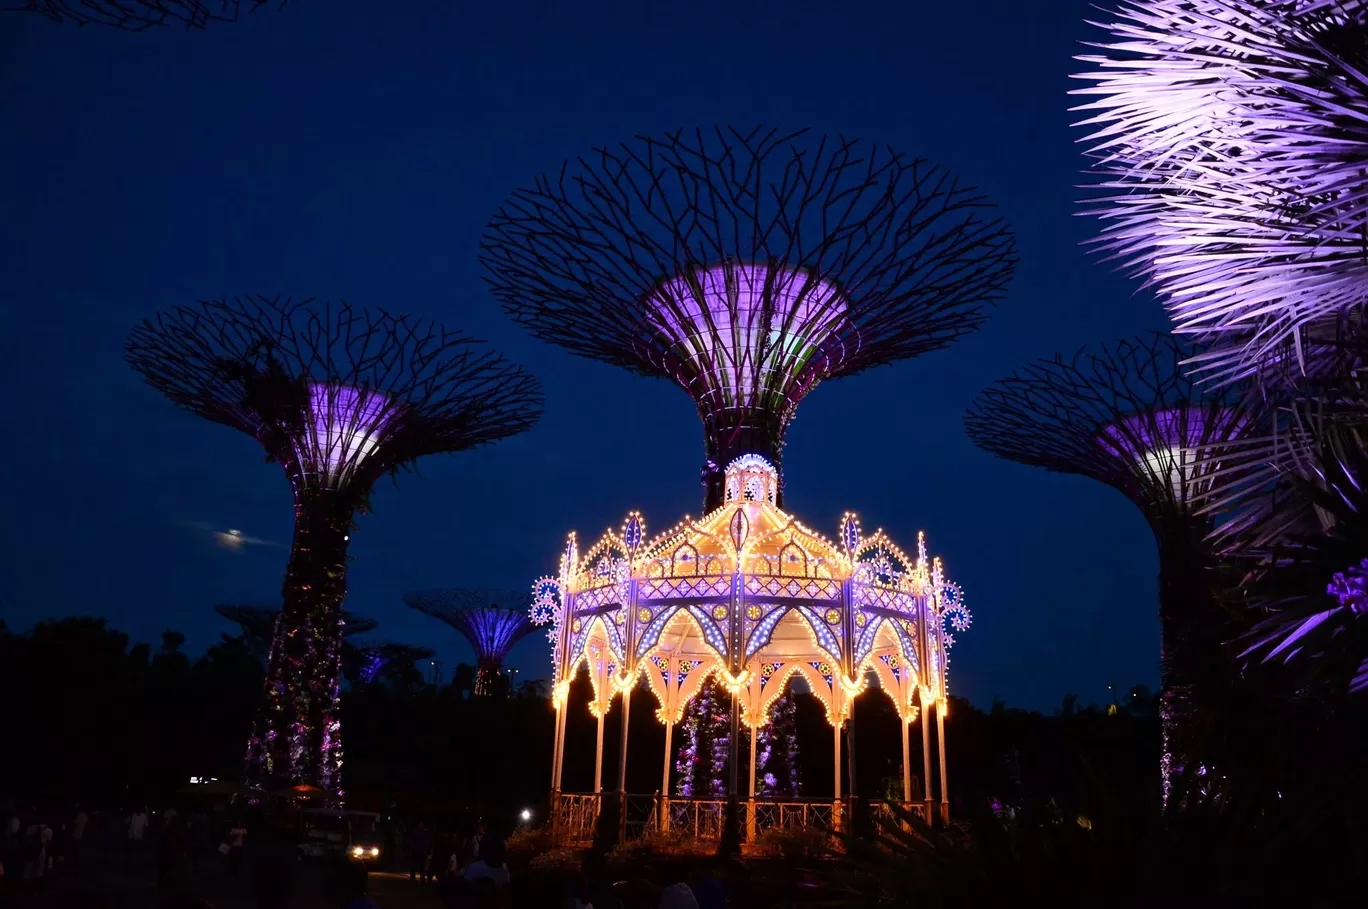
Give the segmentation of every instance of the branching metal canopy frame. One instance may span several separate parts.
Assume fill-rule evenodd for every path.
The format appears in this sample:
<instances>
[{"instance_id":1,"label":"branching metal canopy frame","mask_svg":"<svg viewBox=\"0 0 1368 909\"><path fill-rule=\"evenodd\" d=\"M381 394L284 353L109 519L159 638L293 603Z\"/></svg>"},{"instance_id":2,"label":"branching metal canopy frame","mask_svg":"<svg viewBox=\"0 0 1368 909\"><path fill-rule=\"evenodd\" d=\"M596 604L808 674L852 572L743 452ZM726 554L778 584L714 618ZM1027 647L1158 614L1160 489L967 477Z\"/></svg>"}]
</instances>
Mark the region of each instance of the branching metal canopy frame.
<instances>
[{"instance_id":1,"label":"branching metal canopy frame","mask_svg":"<svg viewBox=\"0 0 1368 909\"><path fill-rule=\"evenodd\" d=\"M760 128L744 131L718 128L644 137L601 148L514 192L492 218L481 242L481 260L494 293L509 314L539 337L587 357L676 382L695 400L706 429L708 510L720 504L722 466L744 453L756 453L779 465L783 435L798 403L818 382L941 348L983 324L989 307L1003 296L1016 260L1013 236L981 194L935 164L858 140Z\"/></svg>"}]
</instances>

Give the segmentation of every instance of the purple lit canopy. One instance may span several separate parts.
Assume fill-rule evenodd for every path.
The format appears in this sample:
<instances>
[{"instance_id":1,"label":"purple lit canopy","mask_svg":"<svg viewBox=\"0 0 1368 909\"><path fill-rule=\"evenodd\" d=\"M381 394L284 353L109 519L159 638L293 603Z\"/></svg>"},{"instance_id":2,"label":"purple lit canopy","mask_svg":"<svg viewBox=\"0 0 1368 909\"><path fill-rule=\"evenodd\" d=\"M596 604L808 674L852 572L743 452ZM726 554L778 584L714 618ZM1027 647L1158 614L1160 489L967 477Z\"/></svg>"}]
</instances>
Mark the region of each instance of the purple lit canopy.
<instances>
[{"instance_id":1,"label":"purple lit canopy","mask_svg":"<svg viewBox=\"0 0 1368 909\"><path fill-rule=\"evenodd\" d=\"M250 296L175 308L139 325L130 335L126 353L132 366L176 404L200 416L253 435L303 489L363 490L377 478L427 454L472 448L526 430L540 414L540 390L534 378L476 340L408 316L313 301Z\"/></svg>"},{"instance_id":2,"label":"purple lit canopy","mask_svg":"<svg viewBox=\"0 0 1368 909\"><path fill-rule=\"evenodd\" d=\"M661 283L650 299L654 326L673 342L671 353L692 375L688 389L702 409L712 412L763 405L760 395L768 390L780 404L800 397L795 385L809 361L821 352L826 341L841 331L846 306L837 289L809 274L761 265L733 265L691 270L684 275Z\"/></svg>"},{"instance_id":3,"label":"purple lit canopy","mask_svg":"<svg viewBox=\"0 0 1368 909\"><path fill-rule=\"evenodd\" d=\"M1204 350L1194 359L1201 370L1228 382L1268 368L1276 358L1305 370L1306 345L1339 330L1339 323L1368 300L1368 260L1364 254L1368 215L1368 6L1366 0L1132 0L1113 14L1097 52L1079 58L1097 68L1078 77L1092 84L1077 92L1092 99L1080 107L1100 196L1090 207L1105 223L1100 245L1158 289L1179 332L1195 334Z\"/></svg>"},{"instance_id":4,"label":"purple lit canopy","mask_svg":"<svg viewBox=\"0 0 1368 909\"><path fill-rule=\"evenodd\" d=\"M466 638L475 652L477 667L476 694L488 694L493 676L498 674L507 655L516 644L536 629L527 616L533 597L527 592L466 588L456 588L434 591L409 593L404 596L404 602L410 607L448 624Z\"/></svg>"},{"instance_id":5,"label":"purple lit canopy","mask_svg":"<svg viewBox=\"0 0 1368 909\"><path fill-rule=\"evenodd\" d=\"M385 437L388 426L400 416L400 408L390 405L382 393L363 391L343 385L316 382L310 384L308 418L312 430L291 441L298 463L315 475L320 486L344 486L350 478L376 450Z\"/></svg>"},{"instance_id":6,"label":"purple lit canopy","mask_svg":"<svg viewBox=\"0 0 1368 909\"><path fill-rule=\"evenodd\" d=\"M1167 335L1152 335L1118 342L1072 356L1037 361L980 393L965 416L967 435L980 447L1003 458L1060 472L1083 474L1118 489L1152 515L1153 511L1195 513L1224 443L1235 443L1250 422L1235 394L1204 393L1182 372L1181 364L1189 349Z\"/></svg>"},{"instance_id":7,"label":"purple lit canopy","mask_svg":"<svg viewBox=\"0 0 1368 909\"><path fill-rule=\"evenodd\" d=\"M721 505L722 467L742 454L757 454L780 466L784 433L801 398L819 382L938 349L982 325L989 307L1002 297L1015 265L1015 240L982 195L937 166L870 143L761 128L746 132L719 128L674 133L604 146L513 193L490 221L481 243L481 260L494 293L511 316L538 336L584 356L678 383L695 401L705 427L706 508Z\"/></svg>"},{"instance_id":8,"label":"purple lit canopy","mask_svg":"<svg viewBox=\"0 0 1368 909\"><path fill-rule=\"evenodd\" d=\"M1168 409L1129 416L1103 428L1097 439L1098 445L1106 452L1129 463L1141 476L1154 481L1168 478L1175 500L1184 501L1209 485L1207 481L1220 464L1219 459L1206 456L1212 446L1222 442L1239 440L1248 422L1237 411L1215 408L1209 405L1191 403Z\"/></svg>"}]
</instances>

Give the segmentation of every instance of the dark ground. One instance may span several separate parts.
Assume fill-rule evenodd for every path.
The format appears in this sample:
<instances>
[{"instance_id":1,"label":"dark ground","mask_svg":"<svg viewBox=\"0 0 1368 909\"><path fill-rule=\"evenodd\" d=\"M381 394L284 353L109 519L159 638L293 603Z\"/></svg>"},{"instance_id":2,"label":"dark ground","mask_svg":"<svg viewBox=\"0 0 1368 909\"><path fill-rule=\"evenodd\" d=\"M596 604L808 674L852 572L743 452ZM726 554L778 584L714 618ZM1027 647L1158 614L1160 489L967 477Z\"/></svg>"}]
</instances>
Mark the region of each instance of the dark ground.
<instances>
[{"instance_id":1,"label":"dark ground","mask_svg":"<svg viewBox=\"0 0 1368 909\"><path fill-rule=\"evenodd\" d=\"M156 840L147 840L134 849L123 843L112 849L93 848L75 866L66 863L56 868L41 896L27 895L14 877L0 878L0 907L68 907L84 909L155 909L163 904L157 888ZM206 900L215 909L256 909L253 894L253 871L265 858L287 859L291 875L288 909L322 909L336 905L327 899L331 870L327 865L295 862L290 843L249 846L242 876L231 876L226 859L215 851L197 858L191 884L194 895ZM385 909L437 909L441 906L433 887L409 882L407 875L381 869L369 875L369 894Z\"/></svg>"}]
</instances>

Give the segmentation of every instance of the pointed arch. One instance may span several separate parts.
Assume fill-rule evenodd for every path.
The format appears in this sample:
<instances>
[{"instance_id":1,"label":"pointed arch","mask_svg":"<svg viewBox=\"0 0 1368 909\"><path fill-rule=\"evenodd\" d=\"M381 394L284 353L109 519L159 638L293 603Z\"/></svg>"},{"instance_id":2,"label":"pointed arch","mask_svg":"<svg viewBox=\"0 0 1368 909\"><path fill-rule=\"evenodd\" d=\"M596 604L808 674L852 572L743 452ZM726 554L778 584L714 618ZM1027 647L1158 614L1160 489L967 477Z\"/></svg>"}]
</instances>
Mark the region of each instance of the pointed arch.
<instances>
[{"instance_id":1,"label":"pointed arch","mask_svg":"<svg viewBox=\"0 0 1368 909\"><path fill-rule=\"evenodd\" d=\"M596 628L600 630L600 637L608 653L614 658L617 666L625 665L625 651L620 629L603 614L575 619L581 624L580 631L574 633L572 637L570 657L568 663L571 667L577 666L580 661L586 658L586 651L595 633Z\"/></svg>"},{"instance_id":2,"label":"pointed arch","mask_svg":"<svg viewBox=\"0 0 1368 909\"><path fill-rule=\"evenodd\" d=\"M811 607L796 605L775 607L771 604L757 603L763 609L771 610L748 634L744 651L744 661L749 661L770 642L776 629L791 614L795 614L811 633L818 647L829 660L839 663L842 655L839 641L829 625Z\"/></svg>"}]
</instances>

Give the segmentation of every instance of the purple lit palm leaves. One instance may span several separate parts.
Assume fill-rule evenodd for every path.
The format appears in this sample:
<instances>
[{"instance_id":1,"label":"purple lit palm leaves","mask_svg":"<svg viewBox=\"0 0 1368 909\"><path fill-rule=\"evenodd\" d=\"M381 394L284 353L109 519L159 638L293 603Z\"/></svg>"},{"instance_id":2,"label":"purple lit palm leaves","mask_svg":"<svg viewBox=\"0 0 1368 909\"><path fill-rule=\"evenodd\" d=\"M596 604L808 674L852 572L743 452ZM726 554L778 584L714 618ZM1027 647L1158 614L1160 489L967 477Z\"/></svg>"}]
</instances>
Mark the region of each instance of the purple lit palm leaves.
<instances>
[{"instance_id":1,"label":"purple lit palm leaves","mask_svg":"<svg viewBox=\"0 0 1368 909\"><path fill-rule=\"evenodd\" d=\"M1223 643L1226 633L1213 554L1206 540L1214 522L1202 510L1223 455L1237 449L1251 420L1238 396L1203 395L1179 369L1187 349L1168 336L1154 335L1126 340L1069 358L1038 361L981 392L965 416L967 434L978 446L999 457L1056 471L1091 477L1122 492L1142 510L1155 534L1160 560L1160 602L1166 787L1171 779L1170 754L1186 764L1196 747L1193 726L1216 711L1225 686Z\"/></svg>"},{"instance_id":2,"label":"purple lit palm leaves","mask_svg":"<svg viewBox=\"0 0 1368 909\"><path fill-rule=\"evenodd\" d=\"M935 166L868 143L760 129L681 132L606 146L513 193L486 228L480 255L494 293L509 313L537 336L588 357L677 382L696 402L705 429L707 509L722 504L722 470L734 457L754 452L779 465L784 433L801 398L821 381L940 348L982 324L988 307L1002 296L1015 264L1014 239L981 195Z\"/></svg>"},{"instance_id":3,"label":"purple lit palm leaves","mask_svg":"<svg viewBox=\"0 0 1368 909\"><path fill-rule=\"evenodd\" d=\"M79 26L94 25L108 26L127 31L140 31L160 26L181 26L192 29L201 29L214 22L233 23L245 12L252 13L272 4L273 0L3 0L0 12L28 12L40 14L58 23L71 22ZM280 0L278 6L284 6L287 0Z\"/></svg>"},{"instance_id":4,"label":"purple lit palm leaves","mask_svg":"<svg viewBox=\"0 0 1368 909\"><path fill-rule=\"evenodd\" d=\"M413 318L334 305L259 296L179 307L136 326L127 343L127 359L146 381L183 409L253 436L286 472L294 492L295 530L283 590L283 610L267 669L265 705L248 748L248 777L257 784L310 784L339 795L340 744L341 611L346 589L346 562L354 514L364 507L373 482L427 455L473 448L528 429L540 413L540 388L533 378L478 342Z\"/></svg>"},{"instance_id":5,"label":"purple lit palm leaves","mask_svg":"<svg viewBox=\"0 0 1368 909\"><path fill-rule=\"evenodd\" d=\"M1247 655L1294 664L1307 682L1327 686L1331 697L1344 690L1368 692L1368 623L1365 619L1364 583L1368 560L1368 493L1362 482L1368 474L1368 446L1362 430L1368 423L1368 386L1359 372L1347 372L1335 380L1304 383L1299 394L1272 403L1272 429L1220 467L1211 507L1235 515L1220 531L1216 540L1225 555L1247 572L1238 592L1242 606L1252 608L1259 619L1247 637ZM1367 351L1360 350L1350 355L1360 359Z\"/></svg>"},{"instance_id":6,"label":"purple lit palm leaves","mask_svg":"<svg viewBox=\"0 0 1368 909\"><path fill-rule=\"evenodd\" d=\"M1101 246L1145 278L1161 293L1178 331L1195 335L1205 349L1193 358L1201 371L1225 382L1283 366L1314 372L1307 355L1324 339L1338 336L1368 300L1368 10L1365 0L1131 0L1104 26L1111 36L1082 60L1099 68L1078 77L1086 81L1088 143L1101 194L1091 208L1104 222Z\"/></svg>"},{"instance_id":7,"label":"purple lit palm leaves","mask_svg":"<svg viewBox=\"0 0 1368 909\"><path fill-rule=\"evenodd\" d=\"M453 627L465 637L475 651L477 668L475 694L482 697L492 694L494 678L501 672L504 659L516 644L536 629L529 618L528 611L532 601L531 593L471 588L457 588L446 590L408 594L403 598L406 604Z\"/></svg>"}]
</instances>

